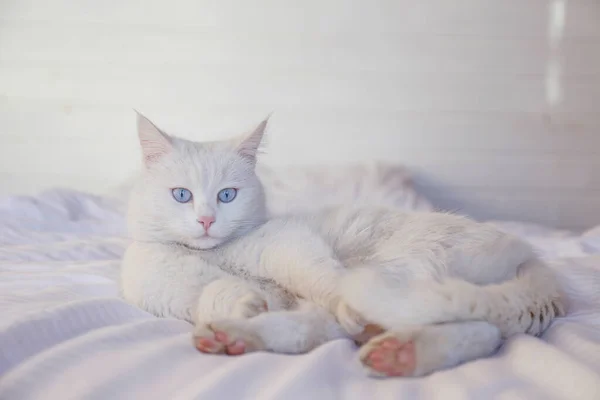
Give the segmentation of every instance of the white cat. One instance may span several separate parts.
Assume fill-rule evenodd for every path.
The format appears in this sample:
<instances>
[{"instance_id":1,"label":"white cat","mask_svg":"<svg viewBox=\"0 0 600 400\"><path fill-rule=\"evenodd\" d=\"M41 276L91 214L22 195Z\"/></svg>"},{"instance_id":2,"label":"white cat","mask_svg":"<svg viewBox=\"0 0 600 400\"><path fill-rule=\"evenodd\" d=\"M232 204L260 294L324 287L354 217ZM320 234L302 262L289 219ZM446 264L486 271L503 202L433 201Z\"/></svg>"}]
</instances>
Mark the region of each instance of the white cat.
<instances>
[{"instance_id":1,"label":"white cat","mask_svg":"<svg viewBox=\"0 0 600 400\"><path fill-rule=\"evenodd\" d=\"M183 319L196 323L195 344L200 351L235 355L258 350L292 353L305 352L334 338L353 337L364 344L359 353L363 365L373 374L381 376L417 376L493 353L503 338L515 333L540 334L556 316L565 314L564 300L552 273L523 242L492 227L461 217L438 213L407 213L386 209L341 207L314 213L266 220L264 192L255 172L256 155L267 121L263 121L251 134L231 141L197 143L168 136L139 114L138 131L146 168L132 191L128 215L133 244L127 249L122 268L122 293L127 300L156 315Z\"/></svg>"}]
</instances>

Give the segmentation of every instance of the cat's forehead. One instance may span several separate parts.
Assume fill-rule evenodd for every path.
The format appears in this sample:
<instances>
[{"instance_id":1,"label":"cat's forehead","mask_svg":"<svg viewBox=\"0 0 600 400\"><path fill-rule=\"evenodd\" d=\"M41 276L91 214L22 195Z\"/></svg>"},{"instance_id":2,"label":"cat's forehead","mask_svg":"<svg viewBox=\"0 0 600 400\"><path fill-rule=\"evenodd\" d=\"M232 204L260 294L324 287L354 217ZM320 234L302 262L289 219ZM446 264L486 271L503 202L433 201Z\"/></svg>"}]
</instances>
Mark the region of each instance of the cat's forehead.
<instances>
[{"instance_id":1,"label":"cat's forehead","mask_svg":"<svg viewBox=\"0 0 600 400\"><path fill-rule=\"evenodd\" d=\"M197 184L204 185L212 183L219 183L223 181L232 181L245 180L252 172L247 162L232 148L221 143L201 143L183 142L178 145L175 152L169 158L166 170L170 175L180 175L175 178L184 178L191 184Z\"/></svg>"}]
</instances>

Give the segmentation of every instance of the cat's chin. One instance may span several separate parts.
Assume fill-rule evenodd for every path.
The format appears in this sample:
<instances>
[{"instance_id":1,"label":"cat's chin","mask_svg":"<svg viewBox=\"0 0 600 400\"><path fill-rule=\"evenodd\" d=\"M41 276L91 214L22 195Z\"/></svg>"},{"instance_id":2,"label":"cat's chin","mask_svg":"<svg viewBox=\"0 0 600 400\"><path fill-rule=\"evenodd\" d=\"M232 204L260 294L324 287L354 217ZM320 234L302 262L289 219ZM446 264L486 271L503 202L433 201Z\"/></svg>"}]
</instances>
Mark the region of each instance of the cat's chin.
<instances>
[{"instance_id":1,"label":"cat's chin","mask_svg":"<svg viewBox=\"0 0 600 400\"><path fill-rule=\"evenodd\" d=\"M203 237L191 240L186 243L186 246L197 250L209 250L213 249L217 247L225 241L221 238L217 238L208 236L203 236Z\"/></svg>"}]
</instances>

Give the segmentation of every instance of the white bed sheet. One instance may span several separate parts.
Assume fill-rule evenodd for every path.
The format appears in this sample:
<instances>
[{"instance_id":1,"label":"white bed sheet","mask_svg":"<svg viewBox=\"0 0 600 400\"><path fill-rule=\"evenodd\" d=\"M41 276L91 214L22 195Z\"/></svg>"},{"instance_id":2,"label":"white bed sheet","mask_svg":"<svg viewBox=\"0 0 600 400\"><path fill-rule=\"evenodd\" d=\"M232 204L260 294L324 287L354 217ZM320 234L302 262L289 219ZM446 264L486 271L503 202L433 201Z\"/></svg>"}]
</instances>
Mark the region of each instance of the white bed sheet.
<instances>
[{"instance_id":1,"label":"white bed sheet","mask_svg":"<svg viewBox=\"0 0 600 400\"><path fill-rule=\"evenodd\" d=\"M502 227L525 237L535 244L561 274L573 305L569 316L555 322L542 339L522 335L511 339L492 358L475 361L422 379L378 380L367 378L356 361L354 344L346 340L331 342L306 355L292 356L258 353L235 358L200 354L190 344L190 325L181 321L156 318L119 300L117 283L119 260L127 244L123 216L108 200L76 192L56 190L37 197L13 197L0 200L0 399L138 399L370 399L497 399L600 399L600 228L582 236L519 223L502 223Z\"/></svg>"}]
</instances>

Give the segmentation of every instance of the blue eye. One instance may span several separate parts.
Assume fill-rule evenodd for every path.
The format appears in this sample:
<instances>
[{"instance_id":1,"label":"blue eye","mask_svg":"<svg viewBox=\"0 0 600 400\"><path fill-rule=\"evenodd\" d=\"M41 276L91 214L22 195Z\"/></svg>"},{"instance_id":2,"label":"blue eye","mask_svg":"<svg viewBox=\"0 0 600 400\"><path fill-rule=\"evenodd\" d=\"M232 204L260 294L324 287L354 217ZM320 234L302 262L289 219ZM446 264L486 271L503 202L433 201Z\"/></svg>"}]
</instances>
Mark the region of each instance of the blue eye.
<instances>
[{"instance_id":1,"label":"blue eye","mask_svg":"<svg viewBox=\"0 0 600 400\"><path fill-rule=\"evenodd\" d=\"M173 198L177 201L181 203L186 203L190 201L192 197L192 194L190 190L183 188L173 188L172 191Z\"/></svg>"},{"instance_id":2,"label":"blue eye","mask_svg":"<svg viewBox=\"0 0 600 400\"><path fill-rule=\"evenodd\" d=\"M218 193L218 200L222 202L223 203L228 203L234 200L237 194L237 189L231 188L227 188L222 190Z\"/></svg>"}]
</instances>

